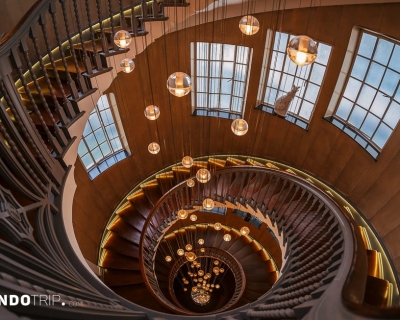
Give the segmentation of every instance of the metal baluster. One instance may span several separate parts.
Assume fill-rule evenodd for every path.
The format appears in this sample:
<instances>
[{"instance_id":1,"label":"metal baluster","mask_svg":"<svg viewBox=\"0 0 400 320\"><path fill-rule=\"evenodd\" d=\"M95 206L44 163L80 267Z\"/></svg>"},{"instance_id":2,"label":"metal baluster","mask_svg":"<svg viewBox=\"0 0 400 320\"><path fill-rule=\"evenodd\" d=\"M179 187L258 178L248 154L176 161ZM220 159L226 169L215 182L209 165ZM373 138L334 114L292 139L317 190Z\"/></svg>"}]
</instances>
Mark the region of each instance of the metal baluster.
<instances>
[{"instance_id":1,"label":"metal baluster","mask_svg":"<svg viewBox=\"0 0 400 320\"><path fill-rule=\"evenodd\" d=\"M101 40L103 51L105 54L109 53L107 40L105 36L104 31L101 15L101 5L99 1L100 0L96 0L96 6L98 18L98 22L100 27Z\"/></svg>"},{"instance_id":2,"label":"metal baluster","mask_svg":"<svg viewBox=\"0 0 400 320\"><path fill-rule=\"evenodd\" d=\"M120 19L120 24L122 29L125 30L126 30L127 26L126 27L126 22L123 9L122 4L122 0L119 0Z\"/></svg>"},{"instance_id":3,"label":"metal baluster","mask_svg":"<svg viewBox=\"0 0 400 320\"><path fill-rule=\"evenodd\" d=\"M7 142L7 143L10 147L13 153L21 164L25 170L29 175L42 190L43 191L47 192L47 188L42 182L32 169L30 165L28 164L16 145L14 141L11 138L4 126L2 122L0 122L0 132Z\"/></svg>"},{"instance_id":4,"label":"metal baluster","mask_svg":"<svg viewBox=\"0 0 400 320\"><path fill-rule=\"evenodd\" d=\"M43 37L48 55L49 58L51 63L55 78L59 88L62 95L64 108L66 113L67 113L70 118L74 118L75 116L75 112L70 101L67 98L67 96L63 88L61 80L59 76L53 55L52 51L49 44L48 38L48 34L46 24L46 18L45 14L42 14L39 19L39 23L41 26Z\"/></svg>"},{"instance_id":5,"label":"metal baluster","mask_svg":"<svg viewBox=\"0 0 400 320\"><path fill-rule=\"evenodd\" d=\"M57 3L53 2L50 5L50 11L54 28L54 30L60 53L67 77L67 82L71 91L72 96L75 100L79 98L79 96L75 83L72 79L70 73L68 69L68 65L59 35L57 22L56 13L56 4Z\"/></svg>"},{"instance_id":6,"label":"metal baluster","mask_svg":"<svg viewBox=\"0 0 400 320\"><path fill-rule=\"evenodd\" d=\"M87 18L88 20L90 33L92 45L93 47L93 53L94 63L97 70L99 71L103 70L103 68L99 54L97 50L97 44L96 46L95 36L93 28L91 19L89 1L87 0L85 0L85 5ZM86 50L85 46L82 50Z\"/></svg>"},{"instance_id":7,"label":"metal baluster","mask_svg":"<svg viewBox=\"0 0 400 320\"><path fill-rule=\"evenodd\" d=\"M72 42L68 19L65 4L66 0L59 0L61 4L64 21L65 26L67 34L67 36L74 65L77 73L77 81L79 86L82 93L86 93L88 90L85 80L81 74L78 62L75 51L73 47L73 42Z\"/></svg>"},{"instance_id":8,"label":"metal baluster","mask_svg":"<svg viewBox=\"0 0 400 320\"><path fill-rule=\"evenodd\" d=\"M32 107L41 124L42 125L48 140L59 156L62 152L62 149L58 142L55 138L51 133L48 128L39 109L36 104L35 99L34 99L26 81L22 70L22 66L21 62L17 53L13 50L12 55L14 63L18 73L18 75L25 90L26 95L27 94ZM24 41L21 40L21 51L23 52L36 88L43 102L44 98L41 90L36 78L36 76L33 72L31 63L26 56L26 51L27 49L26 44L24 45ZM35 127L33 123L31 124Z\"/></svg>"},{"instance_id":9,"label":"metal baluster","mask_svg":"<svg viewBox=\"0 0 400 320\"><path fill-rule=\"evenodd\" d=\"M36 156L43 167L46 171L46 172L50 172L51 170L50 166L47 163L45 159L35 143L32 138L32 137L26 129L26 128L7 91L4 85L3 81L0 81L0 89L3 94L4 97L7 104L10 108L13 115L26 140L28 141L32 148ZM31 120L29 116L26 111L26 115L29 120ZM34 127L33 123L31 127Z\"/></svg>"},{"instance_id":10,"label":"metal baluster","mask_svg":"<svg viewBox=\"0 0 400 320\"><path fill-rule=\"evenodd\" d=\"M111 37L110 37L114 52L119 50L118 46L114 43L113 38L115 34L115 30L113 18L112 9L112 5L110 0L108 0L108 6L110 17L111 35Z\"/></svg>"},{"instance_id":11,"label":"metal baluster","mask_svg":"<svg viewBox=\"0 0 400 320\"><path fill-rule=\"evenodd\" d=\"M83 61L86 71L89 75L93 73L92 66L92 64L89 58L85 49L85 44L81 26L79 12L77 4L77 0L73 0L74 10L74 12L76 19L78 29L80 40L82 46L83 56Z\"/></svg>"},{"instance_id":12,"label":"metal baluster","mask_svg":"<svg viewBox=\"0 0 400 320\"><path fill-rule=\"evenodd\" d=\"M33 25L31 28L30 37L34 45L35 51L44 75L46 82L55 105L55 109L57 114L60 118L62 124L65 125L67 121L64 111L59 104L49 77L45 68L45 66L41 56L37 42L36 29ZM55 133L56 136L63 146L66 146L68 143L67 139L63 131L61 131L56 122L51 111L48 106L45 99L43 103L45 108L54 127ZM26 52L27 56L24 58L29 60L28 56L28 52ZM66 130L67 134L69 132Z\"/></svg>"}]
</instances>

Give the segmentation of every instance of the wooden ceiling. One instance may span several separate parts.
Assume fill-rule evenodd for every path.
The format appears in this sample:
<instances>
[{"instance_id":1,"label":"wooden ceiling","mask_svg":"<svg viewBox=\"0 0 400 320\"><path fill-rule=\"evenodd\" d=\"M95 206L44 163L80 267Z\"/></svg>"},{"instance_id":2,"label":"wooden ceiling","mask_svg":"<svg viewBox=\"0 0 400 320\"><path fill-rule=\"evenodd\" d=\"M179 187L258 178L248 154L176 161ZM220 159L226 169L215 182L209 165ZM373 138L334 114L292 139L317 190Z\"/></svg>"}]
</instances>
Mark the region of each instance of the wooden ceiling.
<instances>
[{"instance_id":1,"label":"wooden ceiling","mask_svg":"<svg viewBox=\"0 0 400 320\"><path fill-rule=\"evenodd\" d=\"M351 201L364 213L383 240L393 260L398 272L400 271L400 216L397 211L400 206L400 128L395 130L377 161L347 135L323 119L336 83L343 61L353 26L364 27L400 40L399 3L386 4L353 5L286 10L283 14L271 13L257 14L262 28L255 36L246 37L238 30L238 17L190 28L164 36L149 45L145 51L135 57L136 69L130 74L120 73L108 90L116 95L119 111L132 155L109 169L91 182L80 160L76 162L75 178L77 185L73 206L73 221L75 233L84 257L96 263L101 234L112 212L125 195L137 184L152 173L181 160L184 155L241 154L253 155L280 161L311 173L335 188ZM266 30L275 26L278 17L280 31L308 35L333 46L331 57L316 107L308 131L302 129L287 121L255 109L265 41ZM165 86L168 75L176 71L190 72L189 46L191 41L221 42L248 46L254 48L249 87L244 118L249 124L249 131L245 136L237 137L230 131L231 120L209 117L191 116L191 106L190 95L183 98L177 98L169 94ZM161 108L161 116L157 121L150 122L143 115L144 107L153 103ZM148 144L155 141L161 145L161 153L152 156L147 150Z\"/></svg>"}]
</instances>

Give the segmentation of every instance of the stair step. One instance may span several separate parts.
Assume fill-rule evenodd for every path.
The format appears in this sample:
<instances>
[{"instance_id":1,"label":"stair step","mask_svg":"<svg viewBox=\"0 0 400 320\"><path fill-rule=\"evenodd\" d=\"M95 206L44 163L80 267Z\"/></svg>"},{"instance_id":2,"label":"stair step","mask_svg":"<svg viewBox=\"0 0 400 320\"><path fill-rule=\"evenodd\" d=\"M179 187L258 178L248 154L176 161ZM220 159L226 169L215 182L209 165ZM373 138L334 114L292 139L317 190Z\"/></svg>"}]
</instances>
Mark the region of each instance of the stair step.
<instances>
[{"instance_id":1,"label":"stair step","mask_svg":"<svg viewBox=\"0 0 400 320\"><path fill-rule=\"evenodd\" d=\"M138 245L140 241L140 235L141 231L133 228L133 227L122 219L118 218L112 225L108 227L108 230L113 232L123 238L134 244Z\"/></svg>"},{"instance_id":2,"label":"stair step","mask_svg":"<svg viewBox=\"0 0 400 320\"><path fill-rule=\"evenodd\" d=\"M104 268L103 271L103 279L104 283L110 287L117 286L123 286L135 284L140 284L144 283L144 281L142 275L140 271L128 270L114 269L108 268Z\"/></svg>"},{"instance_id":3,"label":"stair step","mask_svg":"<svg viewBox=\"0 0 400 320\"><path fill-rule=\"evenodd\" d=\"M56 70L61 80L67 81L68 80L66 70L62 59L60 59L56 61L55 62L56 69L54 70L51 63L46 64L45 67L47 73L50 77L55 78L55 74ZM87 71L86 70L82 61L77 60L78 66L78 71L76 69L72 56L68 56L67 58L66 56L67 69L74 81L75 79L76 81L77 73L81 73L82 74Z\"/></svg>"},{"instance_id":4,"label":"stair step","mask_svg":"<svg viewBox=\"0 0 400 320\"><path fill-rule=\"evenodd\" d=\"M130 257L113 252L114 251L105 250L105 252L101 267L106 268L118 269L133 270L140 271L140 266L139 259Z\"/></svg>"},{"instance_id":5,"label":"stair step","mask_svg":"<svg viewBox=\"0 0 400 320\"><path fill-rule=\"evenodd\" d=\"M133 205L140 214L145 218L147 218L153 206L148 199L145 194L143 190L139 190L133 194L129 196L128 196L127 200L133 204Z\"/></svg>"},{"instance_id":6,"label":"stair step","mask_svg":"<svg viewBox=\"0 0 400 320\"><path fill-rule=\"evenodd\" d=\"M110 232L110 237L108 237L107 242L103 243L103 248L112 251L128 256L135 258L139 258L139 250L138 245L136 245L129 241L121 237L117 234L113 232Z\"/></svg>"},{"instance_id":7,"label":"stair step","mask_svg":"<svg viewBox=\"0 0 400 320\"><path fill-rule=\"evenodd\" d=\"M135 207L129 202L128 202L116 212L119 216L121 218L138 230L142 230L143 227L146 220L145 219L141 214L137 212Z\"/></svg>"}]
</instances>

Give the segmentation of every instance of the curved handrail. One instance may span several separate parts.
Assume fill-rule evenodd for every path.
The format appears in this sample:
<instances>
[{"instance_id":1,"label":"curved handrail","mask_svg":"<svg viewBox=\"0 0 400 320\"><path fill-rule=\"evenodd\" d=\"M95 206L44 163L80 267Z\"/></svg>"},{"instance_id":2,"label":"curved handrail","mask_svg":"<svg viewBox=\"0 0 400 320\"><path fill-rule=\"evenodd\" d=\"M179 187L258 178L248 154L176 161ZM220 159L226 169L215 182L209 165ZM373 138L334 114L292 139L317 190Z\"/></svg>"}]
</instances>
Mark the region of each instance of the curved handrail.
<instances>
[{"instance_id":1,"label":"curved handrail","mask_svg":"<svg viewBox=\"0 0 400 320\"><path fill-rule=\"evenodd\" d=\"M179 197L180 193L184 193L188 197L184 199L180 198L180 205L185 206L191 205L193 201L197 201L196 196L205 193L210 197L215 198L214 192L219 194L215 199L223 203L227 196L228 188L221 190L217 188L224 189L224 187L218 186L218 181L220 181L222 175L228 175L229 177L240 172L267 174L271 177L278 178L298 184L302 188L310 192L319 199L323 199L323 202L328 204L329 209L333 212L335 212L334 216L340 216L340 224L346 226L342 232L350 245L353 241L353 236L350 227L346 224L346 220L337 212L336 204L324 193L319 190L309 182L299 177L268 168L249 166L241 166L222 169L214 173L211 180L205 185L198 186L199 190L195 191L191 191L185 190L185 181L179 184L164 195L155 205L149 215L143 228L140 241L140 257L143 262L146 260L145 253L151 242L157 242L153 238L158 238L156 232L147 235L151 225L152 230L156 230L158 226L153 218L159 214L170 198ZM253 207L254 210L261 209L266 215L268 210L268 206L263 206L259 209L257 204L252 204L250 199L236 199L236 201L245 203ZM348 243L343 252L343 260L352 261L353 253ZM147 275L144 269L144 264L140 264L145 283L149 286L147 279ZM342 288L346 279L344 277L339 284ZM292 241L289 236L287 241L289 248ZM335 287L337 288L339 282L335 281ZM344 269L340 265L338 269ZM345 274L350 270L345 270ZM241 194L242 190L237 194ZM171 206L168 203L167 207Z\"/></svg>"}]
</instances>

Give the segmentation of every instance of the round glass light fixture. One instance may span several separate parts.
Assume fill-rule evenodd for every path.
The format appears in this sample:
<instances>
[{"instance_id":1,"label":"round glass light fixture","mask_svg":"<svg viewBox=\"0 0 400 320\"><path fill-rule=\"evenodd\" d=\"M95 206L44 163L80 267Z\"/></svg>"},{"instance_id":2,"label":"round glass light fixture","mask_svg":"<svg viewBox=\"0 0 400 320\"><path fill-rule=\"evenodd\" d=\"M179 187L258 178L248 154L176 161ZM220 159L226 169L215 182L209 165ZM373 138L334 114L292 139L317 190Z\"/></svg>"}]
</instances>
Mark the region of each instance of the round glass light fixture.
<instances>
[{"instance_id":1,"label":"round glass light fixture","mask_svg":"<svg viewBox=\"0 0 400 320\"><path fill-rule=\"evenodd\" d=\"M145 108L144 113L145 117L150 120L156 120L160 115L160 110L157 106L153 105L150 105Z\"/></svg>"},{"instance_id":2,"label":"round glass light fixture","mask_svg":"<svg viewBox=\"0 0 400 320\"><path fill-rule=\"evenodd\" d=\"M240 233L243 235L248 235L250 233L250 229L247 227L245 226L240 229Z\"/></svg>"},{"instance_id":3,"label":"round glass light fixture","mask_svg":"<svg viewBox=\"0 0 400 320\"><path fill-rule=\"evenodd\" d=\"M190 92L192 87L192 83L191 79L186 73L180 72L176 72L172 74L171 74L168 79L166 84L168 89L170 93L178 97L182 97L186 95Z\"/></svg>"},{"instance_id":4,"label":"round glass light fixture","mask_svg":"<svg viewBox=\"0 0 400 320\"><path fill-rule=\"evenodd\" d=\"M303 66L308 65L314 62L317 57L318 51L317 43L309 37L305 35L301 35L293 38L289 43L287 49L287 53L289 57L295 64L299 66Z\"/></svg>"},{"instance_id":5,"label":"round glass light fixture","mask_svg":"<svg viewBox=\"0 0 400 320\"><path fill-rule=\"evenodd\" d=\"M148 151L153 154L157 154L160 150L160 145L155 142L153 142L148 145Z\"/></svg>"},{"instance_id":6,"label":"round glass light fixture","mask_svg":"<svg viewBox=\"0 0 400 320\"><path fill-rule=\"evenodd\" d=\"M207 278L211 278L211 274L210 273L206 273ZM212 286L213 286L213 285L212 284Z\"/></svg>"},{"instance_id":7,"label":"round glass light fixture","mask_svg":"<svg viewBox=\"0 0 400 320\"><path fill-rule=\"evenodd\" d=\"M219 272L222 273L225 271L224 268L220 268Z\"/></svg>"},{"instance_id":8,"label":"round glass light fixture","mask_svg":"<svg viewBox=\"0 0 400 320\"><path fill-rule=\"evenodd\" d=\"M184 251L183 249L179 249L178 248L177 253L179 256L183 256L185 252Z\"/></svg>"},{"instance_id":9,"label":"round glass light fixture","mask_svg":"<svg viewBox=\"0 0 400 320\"><path fill-rule=\"evenodd\" d=\"M198 238L198 243L199 245L203 245L204 243L204 239L200 238L199 240Z\"/></svg>"},{"instance_id":10,"label":"round glass light fixture","mask_svg":"<svg viewBox=\"0 0 400 320\"><path fill-rule=\"evenodd\" d=\"M219 229L220 231L222 227L221 223L218 222L214 224L214 229L218 231Z\"/></svg>"},{"instance_id":11,"label":"round glass light fixture","mask_svg":"<svg viewBox=\"0 0 400 320\"><path fill-rule=\"evenodd\" d=\"M166 255L165 260L168 262L172 261L172 257L171 256L167 256Z\"/></svg>"},{"instance_id":12,"label":"round glass light fixture","mask_svg":"<svg viewBox=\"0 0 400 320\"><path fill-rule=\"evenodd\" d=\"M188 291L187 290L186 286L185 288L183 288L184 291Z\"/></svg>"},{"instance_id":13,"label":"round glass light fixture","mask_svg":"<svg viewBox=\"0 0 400 320\"><path fill-rule=\"evenodd\" d=\"M212 210L214 207L214 201L210 198L206 198L205 200L204 198L203 204L203 208L206 210Z\"/></svg>"},{"instance_id":14,"label":"round glass light fixture","mask_svg":"<svg viewBox=\"0 0 400 320\"><path fill-rule=\"evenodd\" d=\"M253 16L249 15L245 15L247 16L243 16L239 22L239 27L242 33L243 33L246 35L252 35L256 34L259 30L260 26L258 19Z\"/></svg>"},{"instance_id":15,"label":"round glass light fixture","mask_svg":"<svg viewBox=\"0 0 400 320\"><path fill-rule=\"evenodd\" d=\"M223 240L228 242L229 241L231 240L231 235L230 234L226 234L223 236Z\"/></svg>"},{"instance_id":16,"label":"round glass light fixture","mask_svg":"<svg viewBox=\"0 0 400 320\"><path fill-rule=\"evenodd\" d=\"M243 119L237 119L233 121L231 125L231 129L234 134L238 136L242 136L246 134L248 131L248 123Z\"/></svg>"},{"instance_id":17,"label":"round glass light fixture","mask_svg":"<svg viewBox=\"0 0 400 320\"><path fill-rule=\"evenodd\" d=\"M118 47L123 48L123 49L128 47L132 40L131 34L128 31L124 30L119 30L121 31L116 32L114 36L114 42Z\"/></svg>"},{"instance_id":18,"label":"round glass light fixture","mask_svg":"<svg viewBox=\"0 0 400 320\"><path fill-rule=\"evenodd\" d=\"M128 73L132 72L134 70L135 66L135 64L133 60L128 58L124 58L120 63L120 67L123 72Z\"/></svg>"},{"instance_id":19,"label":"round glass light fixture","mask_svg":"<svg viewBox=\"0 0 400 320\"><path fill-rule=\"evenodd\" d=\"M213 290L214 289L209 289L209 292L212 292Z\"/></svg>"},{"instance_id":20,"label":"round glass light fixture","mask_svg":"<svg viewBox=\"0 0 400 320\"><path fill-rule=\"evenodd\" d=\"M184 157L183 157L182 161L182 165L186 168L190 168L193 164L194 163L193 158L189 157L191 156L186 156Z\"/></svg>"},{"instance_id":21,"label":"round glass light fixture","mask_svg":"<svg viewBox=\"0 0 400 320\"><path fill-rule=\"evenodd\" d=\"M219 263L219 261L218 260L214 260L214 265L218 265Z\"/></svg>"},{"instance_id":22,"label":"round glass light fixture","mask_svg":"<svg viewBox=\"0 0 400 320\"><path fill-rule=\"evenodd\" d=\"M179 210L177 215L179 219L186 219L188 216L188 212L186 210L182 209L180 210Z\"/></svg>"},{"instance_id":23,"label":"round glass light fixture","mask_svg":"<svg viewBox=\"0 0 400 320\"><path fill-rule=\"evenodd\" d=\"M190 217L191 222L192 221L196 221L197 220L197 216L194 214L193 213Z\"/></svg>"},{"instance_id":24,"label":"round glass light fixture","mask_svg":"<svg viewBox=\"0 0 400 320\"><path fill-rule=\"evenodd\" d=\"M202 248L201 247L200 252L204 253L205 252L205 248Z\"/></svg>"},{"instance_id":25,"label":"round glass light fixture","mask_svg":"<svg viewBox=\"0 0 400 320\"><path fill-rule=\"evenodd\" d=\"M217 266L213 268L213 271L215 274L219 273L219 269Z\"/></svg>"},{"instance_id":26,"label":"round glass light fixture","mask_svg":"<svg viewBox=\"0 0 400 320\"><path fill-rule=\"evenodd\" d=\"M186 244L185 248L187 251L191 251L193 248L191 244Z\"/></svg>"},{"instance_id":27,"label":"round glass light fixture","mask_svg":"<svg viewBox=\"0 0 400 320\"><path fill-rule=\"evenodd\" d=\"M195 185L195 181L192 179L188 179L187 182L187 186L189 187L193 187Z\"/></svg>"},{"instance_id":28,"label":"round glass light fixture","mask_svg":"<svg viewBox=\"0 0 400 320\"><path fill-rule=\"evenodd\" d=\"M195 292L197 292L198 288L197 290L197 287L192 287L192 291Z\"/></svg>"},{"instance_id":29,"label":"round glass light fixture","mask_svg":"<svg viewBox=\"0 0 400 320\"><path fill-rule=\"evenodd\" d=\"M195 260L196 259L196 255L192 252L186 252L185 255L187 261L191 261L190 262Z\"/></svg>"},{"instance_id":30,"label":"round glass light fixture","mask_svg":"<svg viewBox=\"0 0 400 320\"><path fill-rule=\"evenodd\" d=\"M204 271L203 270L199 270L198 273L199 276L203 276L204 275Z\"/></svg>"},{"instance_id":31,"label":"round glass light fixture","mask_svg":"<svg viewBox=\"0 0 400 320\"><path fill-rule=\"evenodd\" d=\"M217 283L215 286L216 289L219 289L220 287L219 283L218 285Z\"/></svg>"},{"instance_id":32,"label":"round glass light fixture","mask_svg":"<svg viewBox=\"0 0 400 320\"><path fill-rule=\"evenodd\" d=\"M210 171L204 168L200 169L199 169L196 174L196 178L199 182L204 183L208 182L211 178L211 174Z\"/></svg>"},{"instance_id":33,"label":"round glass light fixture","mask_svg":"<svg viewBox=\"0 0 400 320\"><path fill-rule=\"evenodd\" d=\"M194 282L198 282L197 278L194 278L193 280Z\"/></svg>"},{"instance_id":34,"label":"round glass light fixture","mask_svg":"<svg viewBox=\"0 0 400 320\"><path fill-rule=\"evenodd\" d=\"M214 284L211 284L211 287L214 288Z\"/></svg>"}]
</instances>

